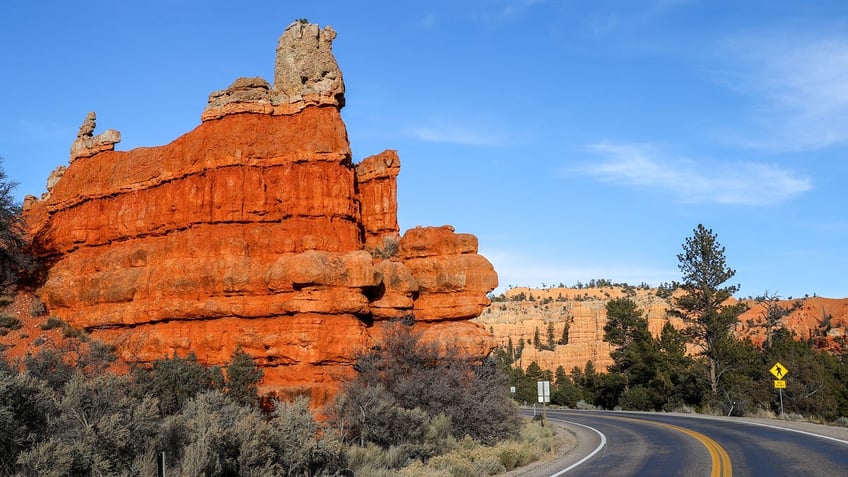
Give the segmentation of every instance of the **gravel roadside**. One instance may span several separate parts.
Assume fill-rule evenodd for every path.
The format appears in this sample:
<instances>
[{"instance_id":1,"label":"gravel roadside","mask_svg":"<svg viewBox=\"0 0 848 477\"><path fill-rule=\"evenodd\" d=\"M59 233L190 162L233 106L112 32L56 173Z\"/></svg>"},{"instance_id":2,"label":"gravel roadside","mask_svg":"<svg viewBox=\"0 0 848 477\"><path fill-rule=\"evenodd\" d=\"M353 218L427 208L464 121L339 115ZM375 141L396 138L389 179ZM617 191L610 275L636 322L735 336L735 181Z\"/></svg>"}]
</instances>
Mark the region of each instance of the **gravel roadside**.
<instances>
[{"instance_id":1,"label":"gravel roadside","mask_svg":"<svg viewBox=\"0 0 848 477\"><path fill-rule=\"evenodd\" d=\"M593 436L588 431L584 434L581 430L557 421L550 420L546 421L555 428L558 435L561 439L561 444L557 451L543 459L532 463L526 466L498 475L497 477L547 477L572 464L595 449L592 445Z\"/></svg>"}]
</instances>

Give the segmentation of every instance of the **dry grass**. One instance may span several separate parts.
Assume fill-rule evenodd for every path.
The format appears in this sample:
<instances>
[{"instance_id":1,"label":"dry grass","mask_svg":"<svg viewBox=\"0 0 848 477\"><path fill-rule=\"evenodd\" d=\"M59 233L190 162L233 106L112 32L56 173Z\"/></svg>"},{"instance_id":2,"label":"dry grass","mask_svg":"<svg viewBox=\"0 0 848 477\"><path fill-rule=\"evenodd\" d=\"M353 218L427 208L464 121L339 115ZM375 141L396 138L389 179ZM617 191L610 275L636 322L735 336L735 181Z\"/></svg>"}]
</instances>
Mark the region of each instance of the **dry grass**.
<instances>
[{"instance_id":1,"label":"dry grass","mask_svg":"<svg viewBox=\"0 0 848 477\"><path fill-rule=\"evenodd\" d=\"M407 462L405 466L397 470L393 470L393 466L398 464L396 459L397 455L393 447L387 450L371 445L365 448L353 447L347 452L350 465L357 475L366 475L378 477L393 475L405 477L481 477L500 474L532 463L556 451L562 441L551 426L544 427L538 422L527 421L522 428L519 440L504 441L492 446L485 446L467 437L458 441L450 437L443 443L447 453L431 458L426 464L418 460Z\"/></svg>"}]
</instances>

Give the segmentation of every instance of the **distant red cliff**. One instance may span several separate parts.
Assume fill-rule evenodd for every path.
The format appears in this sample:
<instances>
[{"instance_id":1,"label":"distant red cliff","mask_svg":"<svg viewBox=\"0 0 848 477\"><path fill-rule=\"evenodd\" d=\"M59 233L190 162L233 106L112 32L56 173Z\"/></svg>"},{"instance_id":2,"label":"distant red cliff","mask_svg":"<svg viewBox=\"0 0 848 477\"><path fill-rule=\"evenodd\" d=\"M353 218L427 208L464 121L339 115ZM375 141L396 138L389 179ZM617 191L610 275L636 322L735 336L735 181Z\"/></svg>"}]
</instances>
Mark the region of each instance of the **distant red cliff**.
<instances>
[{"instance_id":1,"label":"distant red cliff","mask_svg":"<svg viewBox=\"0 0 848 477\"><path fill-rule=\"evenodd\" d=\"M575 366L582 369L590 359L598 371L604 372L612 362L610 354L613 348L604 338L604 327L607 321L605 306L610 299L628 297L635 301L648 321L650 331L657 336L667 321L677 328L684 326L680 319L668 315L667 311L672 305L668 299L657 296L657 289L625 289L621 287L581 288L552 288L543 289L512 288L503 295L503 301L495 301L475 321L491 331L500 345L506 347L511 341L515 350L523 340L522 352L515 357L518 364L524 368L534 361L544 369L554 370L560 365L569 373ZM789 312L779 323L796 334L797 339L809 340L813 346L834 353L844 353L848 332L848 298L840 299L808 297L781 301L776 304ZM763 305L750 301L748 311L742 314L735 332L739 337L750 337L756 344L761 344L766 336L760 325L765 315ZM548 327L553 329L554 346L548 350ZM534 346L533 342L537 329L540 336L541 349ZM566 326L568 339L566 344L561 344Z\"/></svg>"}]
</instances>

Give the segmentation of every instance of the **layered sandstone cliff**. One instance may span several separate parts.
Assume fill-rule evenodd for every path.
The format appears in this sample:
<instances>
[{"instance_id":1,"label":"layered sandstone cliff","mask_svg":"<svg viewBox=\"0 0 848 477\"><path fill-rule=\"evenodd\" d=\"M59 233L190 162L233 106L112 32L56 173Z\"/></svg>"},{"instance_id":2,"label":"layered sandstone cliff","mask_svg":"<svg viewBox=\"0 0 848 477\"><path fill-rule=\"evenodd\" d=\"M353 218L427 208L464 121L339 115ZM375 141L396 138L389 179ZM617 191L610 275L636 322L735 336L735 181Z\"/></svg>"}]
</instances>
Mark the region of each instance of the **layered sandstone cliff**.
<instances>
[{"instance_id":1,"label":"layered sandstone cliff","mask_svg":"<svg viewBox=\"0 0 848 477\"><path fill-rule=\"evenodd\" d=\"M50 313L117 347L122 360L143 363L193 350L202 362L223 365L240 346L264 368L263 391L310 392L316 403L325 400L350 372L354 355L378 338L386 321L401 318L423 332L424 339L450 337L471 356L484 357L494 344L481 325L469 322L489 304L486 294L497 286L497 276L488 260L477 254L477 240L473 235L455 233L451 226L414 228L401 235L397 224L396 179L401 165L396 151L386 151L353 164L340 108L344 105L344 83L330 46L336 32L298 21L288 27L279 42L274 85L259 78L240 78L225 90L212 93L199 127L164 146L114 151L118 132L94 136L93 114L73 147L70 166L62 168L41 199L27 198L24 211L35 251L50 263L47 279L40 293Z\"/></svg>"},{"instance_id":2,"label":"layered sandstone cliff","mask_svg":"<svg viewBox=\"0 0 848 477\"><path fill-rule=\"evenodd\" d=\"M493 303L477 318L473 320L492 332L500 346L507 348L511 341L515 350L522 349L515 357L517 366L525 368L534 361L543 369L555 370L560 365L568 372L575 367L583 369L588 361L592 361L597 370L604 372L612 362L610 355L613 347L604 340L604 327L607 322L605 305L610 299L626 297L632 299L644 313L652 334L657 337L665 324L670 323L678 329L684 325L679 318L669 316L668 311L672 306L670 300L657 296L656 290L615 287L597 288L554 288L542 289L514 288L507 291L500 300ZM845 353L848 336L848 299L832 299L816 297L808 297L801 299L778 301L777 305L789 313L780 320L780 325L795 333L797 339L807 340L819 348L835 353ZM766 336L762 325L765 314L764 305L748 300L749 309L741 315L735 332L738 336L751 338L754 343L761 344ZM549 346L548 329L553 326L554 347ZM534 336L539 331L541 347L534 346ZM566 326L568 341L563 345L563 330Z\"/></svg>"}]
</instances>

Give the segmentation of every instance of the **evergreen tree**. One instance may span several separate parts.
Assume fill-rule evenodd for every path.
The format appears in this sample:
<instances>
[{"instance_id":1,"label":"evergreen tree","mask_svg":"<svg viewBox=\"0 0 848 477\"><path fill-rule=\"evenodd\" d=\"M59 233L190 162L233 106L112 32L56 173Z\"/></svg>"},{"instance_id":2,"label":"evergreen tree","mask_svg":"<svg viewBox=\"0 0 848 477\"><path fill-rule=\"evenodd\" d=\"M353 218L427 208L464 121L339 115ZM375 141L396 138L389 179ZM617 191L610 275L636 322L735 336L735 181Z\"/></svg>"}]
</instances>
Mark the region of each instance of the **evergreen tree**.
<instances>
[{"instance_id":1,"label":"evergreen tree","mask_svg":"<svg viewBox=\"0 0 848 477\"><path fill-rule=\"evenodd\" d=\"M619 347L611 355L618 366L628 353L628 348L634 343L650 341L651 336L648 330L648 324L637 304L629 298L616 298L606 303L607 322L604 328L604 340Z\"/></svg>"},{"instance_id":2,"label":"evergreen tree","mask_svg":"<svg viewBox=\"0 0 848 477\"><path fill-rule=\"evenodd\" d=\"M548 345L548 349L553 350L555 349L556 342L555 339L555 334L554 325L552 321L548 322L547 331Z\"/></svg>"},{"instance_id":3,"label":"evergreen tree","mask_svg":"<svg viewBox=\"0 0 848 477\"><path fill-rule=\"evenodd\" d=\"M745 305L740 303L731 304L727 302L739 288L738 285L723 285L735 275L735 271L727 266L725 256L725 248L718 243L716 234L699 223L691 237L686 238L682 253L677 255L682 276L680 287L685 293L674 301L675 309L671 312L682 319L686 325L684 332L690 342L700 349L699 355L706 361L710 390L713 398L718 398L722 377L730 368L730 364L725 353L727 341L733 339L731 332L739 320L739 316L745 309Z\"/></svg>"},{"instance_id":4,"label":"evergreen tree","mask_svg":"<svg viewBox=\"0 0 848 477\"><path fill-rule=\"evenodd\" d=\"M566 406L571 408L575 407L577 402L584 399L583 392L572 380L566 373L562 366L558 366L555 372L555 378L551 392L551 404Z\"/></svg>"},{"instance_id":5,"label":"evergreen tree","mask_svg":"<svg viewBox=\"0 0 848 477\"><path fill-rule=\"evenodd\" d=\"M25 251L26 241L24 237L20 206L14 199L13 192L18 184L8 179L2 165L2 158L0 158L0 288L4 288L21 280L28 278L34 269L34 263L32 259Z\"/></svg>"},{"instance_id":6,"label":"evergreen tree","mask_svg":"<svg viewBox=\"0 0 848 477\"><path fill-rule=\"evenodd\" d=\"M561 338L559 342L560 345L567 345L569 341L570 322L567 319L564 324Z\"/></svg>"},{"instance_id":7,"label":"evergreen tree","mask_svg":"<svg viewBox=\"0 0 848 477\"><path fill-rule=\"evenodd\" d=\"M767 349L771 346L772 338L774 332L782 327L782 319L789 314L790 310L784 307L779 303L780 297L775 294L769 294L768 290L763 295L755 300L765 308L761 314L762 321L761 325L765 333L765 340L762 346Z\"/></svg>"},{"instance_id":8,"label":"evergreen tree","mask_svg":"<svg viewBox=\"0 0 848 477\"><path fill-rule=\"evenodd\" d=\"M621 398L626 398L622 406L627 409L654 409L657 403L649 391L655 374L656 363L659 359L654 341L648 329L648 322L635 302L629 298L615 298L606 304L607 322L604 328L604 339L618 347L610 353L614 363L608 368L610 373L603 377L599 397L603 406L609 408L614 407ZM632 395L628 393L631 386L638 386L639 390L634 390Z\"/></svg>"},{"instance_id":9,"label":"evergreen tree","mask_svg":"<svg viewBox=\"0 0 848 477\"><path fill-rule=\"evenodd\" d=\"M238 347L232 356L230 364L227 367L227 376L225 390L225 394L236 402L243 405L254 406L258 404L258 396L257 387L263 376L263 371L257 367L251 356Z\"/></svg>"}]
</instances>

